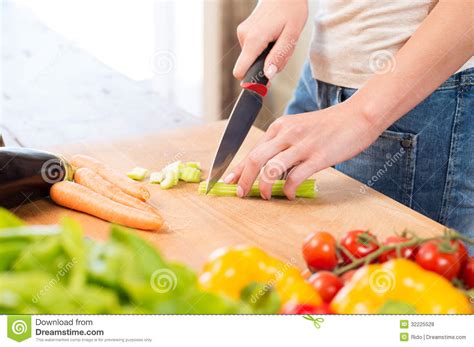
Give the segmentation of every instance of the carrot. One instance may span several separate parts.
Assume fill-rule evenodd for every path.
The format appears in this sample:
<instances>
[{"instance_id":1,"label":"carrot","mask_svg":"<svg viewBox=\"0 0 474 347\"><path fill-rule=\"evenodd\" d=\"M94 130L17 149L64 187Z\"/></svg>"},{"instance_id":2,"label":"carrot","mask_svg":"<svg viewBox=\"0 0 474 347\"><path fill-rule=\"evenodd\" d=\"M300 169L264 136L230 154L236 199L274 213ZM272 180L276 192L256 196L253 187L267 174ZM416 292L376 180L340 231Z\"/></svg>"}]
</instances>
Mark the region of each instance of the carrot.
<instances>
[{"instance_id":1,"label":"carrot","mask_svg":"<svg viewBox=\"0 0 474 347\"><path fill-rule=\"evenodd\" d=\"M63 181L53 185L50 190L50 195L52 200L59 205L82 212L95 216L104 220L134 228L145 230L159 230L163 224L163 219L158 215L147 212L123 205L99 194L86 187L76 183L67 181Z\"/></svg>"},{"instance_id":2,"label":"carrot","mask_svg":"<svg viewBox=\"0 0 474 347\"><path fill-rule=\"evenodd\" d=\"M92 170L111 183L113 183L126 193L135 197L143 201L149 200L150 195L149 191L141 184L132 180L125 175L117 172L94 158L84 155L75 155L70 159L70 164L77 168L86 167Z\"/></svg>"},{"instance_id":3,"label":"carrot","mask_svg":"<svg viewBox=\"0 0 474 347\"><path fill-rule=\"evenodd\" d=\"M99 175L90 169L85 167L83 167L76 170L74 174L74 181L79 184L84 186L112 200L127 206L133 207L141 210L159 215L158 211L154 208L146 203L132 196L127 194L115 185L104 179Z\"/></svg>"}]
</instances>

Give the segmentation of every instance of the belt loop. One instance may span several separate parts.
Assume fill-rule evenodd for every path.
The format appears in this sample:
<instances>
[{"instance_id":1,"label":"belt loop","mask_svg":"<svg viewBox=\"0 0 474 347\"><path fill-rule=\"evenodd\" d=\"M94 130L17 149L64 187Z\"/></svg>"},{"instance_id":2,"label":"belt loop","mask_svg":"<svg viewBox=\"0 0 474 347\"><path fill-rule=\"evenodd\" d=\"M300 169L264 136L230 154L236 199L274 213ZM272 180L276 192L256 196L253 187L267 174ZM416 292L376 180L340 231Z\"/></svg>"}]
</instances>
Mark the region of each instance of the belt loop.
<instances>
[{"instance_id":1,"label":"belt loop","mask_svg":"<svg viewBox=\"0 0 474 347\"><path fill-rule=\"evenodd\" d=\"M337 103L341 103L342 101L342 87L338 86L336 88L336 95Z\"/></svg>"}]
</instances>

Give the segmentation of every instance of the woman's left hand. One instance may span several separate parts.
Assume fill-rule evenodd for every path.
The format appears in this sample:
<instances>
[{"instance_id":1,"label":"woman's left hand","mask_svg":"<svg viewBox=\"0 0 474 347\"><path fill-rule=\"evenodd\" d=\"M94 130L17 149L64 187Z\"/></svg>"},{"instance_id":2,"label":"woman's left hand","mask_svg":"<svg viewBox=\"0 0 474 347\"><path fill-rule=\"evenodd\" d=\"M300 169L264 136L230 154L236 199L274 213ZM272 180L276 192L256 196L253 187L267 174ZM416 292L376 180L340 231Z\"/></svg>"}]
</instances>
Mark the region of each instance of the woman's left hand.
<instances>
[{"instance_id":1,"label":"woman's left hand","mask_svg":"<svg viewBox=\"0 0 474 347\"><path fill-rule=\"evenodd\" d=\"M365 114L349 100L329 108L319 111L281 117L273 122L254 149L247 156L224 180L227 184L238 182L237 195L242 198L247 195L253 183L260 173L259 188L263 199L270 199L273 182L278 179L290 169L284 188L284 192L288 199L294 199L297 187L306 179L316 172L349 159L361 152L377 139L383 129L377 129Z\"/></svg>"}]
</instances>

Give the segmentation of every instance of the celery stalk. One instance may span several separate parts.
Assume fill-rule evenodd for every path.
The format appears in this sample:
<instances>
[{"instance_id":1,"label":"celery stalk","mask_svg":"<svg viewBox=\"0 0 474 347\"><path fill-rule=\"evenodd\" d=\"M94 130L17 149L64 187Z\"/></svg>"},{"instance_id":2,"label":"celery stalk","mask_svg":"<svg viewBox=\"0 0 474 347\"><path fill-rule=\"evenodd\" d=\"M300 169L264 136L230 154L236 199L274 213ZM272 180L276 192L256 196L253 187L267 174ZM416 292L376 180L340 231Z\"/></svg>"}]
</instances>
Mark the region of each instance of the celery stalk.
<instances>
[{"instance_id":1,"label":"celery stalk","mask_svg":"<svg viewBox=\"0 0 474 347\"><path fill-rule=\"evenodd\" d=\"M160 171L161 172L154 172L150 174L150 178L149 180L150 184L157 184L161 183L164 179L165 177L164 173Z\"/></svg>"},{"instance_id":2,"label":"celery stalk","mask_svg":"<svg viewBox=\"0 0 474 347\"><path fill-rule=\"evenodd\" d=\"M149 173L149 172L147 169L139 167L137 167L128 172L127 175L128 177L134 180L141 181L147 177Z\"/></svg>"},{"instance_id":3,"label":"celery stalk","mask_svg":"<svg viewBox=\"0 0 474 347\"><path fill-rule=\"evenodd\" d=\"M191 182L196 183L200 182L201 178L201 170L191 167L184 167L180 172L180 179L186 182Z\"/></svg>"},{"instance_id":4,"label":"celery stalk","mask_svg":"<svg viewBox=\"0 0 474 347\"><path fill-rule=\"evenodd\" d=\"M296 190L296 197L305 198L315 198L317 194L317 187L314 179L308 179L303 182ZM221 182L217 182L208 194L218 196L236 196L237 184L226 184ZM283 187L285 183L285 180L276 180L273 185L272 190L272 197L284 197ZM258 185L258 182L253 184L248 196L253 197L260 197L260 193ZM198 190L199 194L206 194L207 180L200 183Z\"/></svg>"}]
</instances>

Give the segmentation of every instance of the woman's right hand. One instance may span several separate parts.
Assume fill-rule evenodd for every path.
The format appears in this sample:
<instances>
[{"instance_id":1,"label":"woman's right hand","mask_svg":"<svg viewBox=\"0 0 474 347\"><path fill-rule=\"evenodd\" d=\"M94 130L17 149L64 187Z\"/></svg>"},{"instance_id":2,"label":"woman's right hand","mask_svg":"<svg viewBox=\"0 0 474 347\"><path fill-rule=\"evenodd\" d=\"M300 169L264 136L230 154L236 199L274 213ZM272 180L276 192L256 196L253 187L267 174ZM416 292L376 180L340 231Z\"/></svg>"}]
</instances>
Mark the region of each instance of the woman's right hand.
<instances>
[{"instance_id":1,"label":"woman's right hand","mask_svg":"<svg viewBox=\"0 0 474 347\"><path fill-rule=\"evenodd\" d=\"M242 51L238 58L233 71L234 76L239 80L243 79L246 73L252 64L260 54L267 47L270 42L276 42L266 59L264 69L264 73L268 79L272 79L276 73L281 71L285 66L293 52L297 41L304 27L308 13L308 7L307 0L261 0L250 16L237 27L237 35Z\"/></svg>"}]
</instances>

